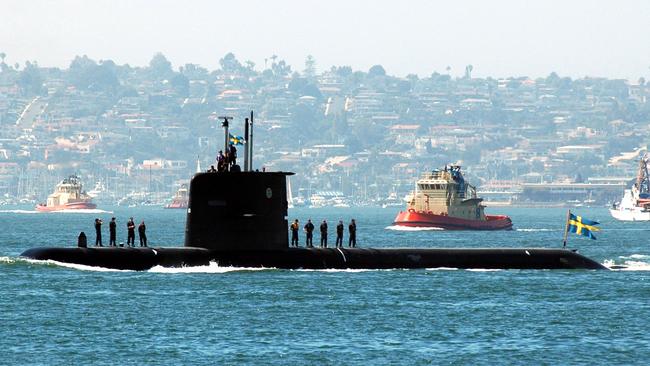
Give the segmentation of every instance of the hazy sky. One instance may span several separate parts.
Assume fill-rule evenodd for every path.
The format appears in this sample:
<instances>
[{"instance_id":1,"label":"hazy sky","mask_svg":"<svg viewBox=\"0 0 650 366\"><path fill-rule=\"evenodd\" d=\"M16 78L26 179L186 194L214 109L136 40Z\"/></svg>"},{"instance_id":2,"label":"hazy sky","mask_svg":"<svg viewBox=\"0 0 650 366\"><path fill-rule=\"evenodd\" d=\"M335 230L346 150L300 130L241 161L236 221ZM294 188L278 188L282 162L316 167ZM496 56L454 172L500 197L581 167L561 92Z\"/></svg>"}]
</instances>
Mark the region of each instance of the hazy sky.
<instances>
[{"instance_id":1,"label":"hazy sky","mask_svg":"<svg viewBox=\"0 0 650 366\"><path fill-rule=\"evenodd\" d=\"M451 1L362 1L346 0L308 1L271 0L265 1L237 0L222 1L66 0L4 0L0 9L0 52L6 52L8 63L36 60L43 66L67 67L74 56L85 54L94 59L111 59L120 64L146 65L155 52L162 52L177 67L186 63L196 63L213 70L226 52L233 52L240 61L251 60L261 69L265 59L274 54L287 61L294 69L303 70L305 56L314 55L319 70L335 65L349 65L356 69L366 70L374 64L381 64L391 74L403 76L412 72L424 76L436 71L443 73L448 65L453 75L461 75L466 64L472 64L476 76L544 76L553 71L574 77L597 76L636 79L641 76L650 79L650 0L602 1L565 0Z\"/></svg>"}]
</instances>

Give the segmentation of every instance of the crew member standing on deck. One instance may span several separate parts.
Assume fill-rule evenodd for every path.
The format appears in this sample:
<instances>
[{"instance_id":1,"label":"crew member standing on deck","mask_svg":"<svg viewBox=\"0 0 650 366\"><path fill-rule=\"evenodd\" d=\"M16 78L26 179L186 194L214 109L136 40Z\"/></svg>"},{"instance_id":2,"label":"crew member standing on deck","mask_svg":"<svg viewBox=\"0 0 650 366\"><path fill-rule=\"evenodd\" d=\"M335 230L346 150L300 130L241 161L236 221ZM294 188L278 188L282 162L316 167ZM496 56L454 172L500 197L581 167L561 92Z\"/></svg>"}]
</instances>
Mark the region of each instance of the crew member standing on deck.
<instances>
[{"instance_id":1,"label":"crew member standing on deck","mask_svg":"<svg viewBox=\"0 0 650 366\"><path fill-rule=\"evenodd\" d=\"M127 246L135 246L135 226L132 216L127 223Z\"/></svg>"},{"instance_id":2,"label":"crew member standing on deck","mask_svg":"<svg viewBox=\"0 0 650 366\"><path fill-rule=\"evenodd\" d=\"M116 221L115 217L112 217L111 221L109 223L109 237L110 235L109 242L109 246L116 246Z\"/></svg>"},{"instance_id":3,"label":"crew member standing on deck","mask_svg":"<svg viewBox=\"0 0 650 366\"><path fill-rule=\"evenodd\" d=\"M290 226L292 236L291 237L291 246L299 247L298 231L299 233L299 223L298 219L295 219L295 220Z\"/></svg>"},{"instance_id":4,"label":"crew member standing on deck","mask_svg":"<svg viewBox=\"0 0 650 366\"><path fill-rule=\"evenodd\" d=\"M337 233L336 242L336 247L342 247L343 239L344 226L342 221L339 221L339 222L336 228L336 235Z\"/></svg>"},{"instance_id":5,"label":"crew member standing on deck","mask_svg":"<svg viewBox=\"0 0 650 366\"><path fill-rule=\"evenodd\" d=\"M95 247L96 246L103 246L102 243L101 230L102 220L101 220L98 218L96 218L95 221L96 239Z\"/></svg>"},{"instance_id":6,"label":"crew member standing on deck","mask_svg":"<svg viewBox=\"0 0 650 366\"><path fill-rule=\"evenodd\" d=\"M138 227L138 234L141 248L142 247L147 247L146 227L144 221L142 221L140 225Z\"/></svg>"},{"instance_id":7,"label":"crew member standing on deck","mask_svg":"<svg viewBox=\"0 0 650 366\"><path fill-rule=\"evenodd\" d=\"M222 172L226 170L225 165L226 165L225 156L224 156L222 151L220 150L217 156L217 170L218 172Z\"/></svg>"},{"instance_id":8,"label":"crew member standing on deck","mask_svg":"<svg viewBox=\"0 0 650 366\"><path fill-rule=\"evenodd\" d=\"M304 229L306 233L306 247L310 248L313 247L313 234L314 226L310 219L309 218L307 223L304 227Z\"/></svg>"},{"instance_id":9,"label":"crew member standing on deck","mask_svg":"<svg viewBox=\"0 0 650 366\"><path fill-rule=\"evenodd\" d=\"M325 219L323 221L320 226L320 234L321 238L320 245L321 248L327 248L327 232L328 226Z\"/></svg>"},{"instance_id":10,"label":"crew member standing on deck","mask_svg":"<svg viewBox=\"0 0 650 366\"><path fill-rule=\"evenodd\" d=\"M231 142L229 146L229 151L228 155L229 157L229 161L230 167L236 165L237 154L237 150L234 144Z\"/></svg>"},{"instance_id":11,"label":"crew member standing on deck","mask_svg":"<svg viewBox=\"0 0 650 366\"><path fill-rule=\"evenodd\" d=\"M349 225L349 247L350 247L354 248L356 245L356 224L354 219L352 219L350 224Z\"/></svg>"}]
</instances>

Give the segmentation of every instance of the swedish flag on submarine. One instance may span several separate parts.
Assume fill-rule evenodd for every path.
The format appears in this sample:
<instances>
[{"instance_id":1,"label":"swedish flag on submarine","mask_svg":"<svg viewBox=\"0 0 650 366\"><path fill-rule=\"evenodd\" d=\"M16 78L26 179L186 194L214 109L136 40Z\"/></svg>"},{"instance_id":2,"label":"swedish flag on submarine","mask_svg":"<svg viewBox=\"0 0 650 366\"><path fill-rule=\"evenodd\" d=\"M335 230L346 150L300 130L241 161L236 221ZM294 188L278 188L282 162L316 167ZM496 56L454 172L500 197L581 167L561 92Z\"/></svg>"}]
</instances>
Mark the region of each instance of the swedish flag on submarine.
<instances>
[{"instance_id":1,"label":"swedish flag on submarine","mask_svg":"<svg viewBox=\"0 0 650 366\"><path fill-rule=\"evenodd\" d=\"M596 238L593 233L594 231L598 231L601 229L595 226L600 224L598 222L586 219L582 217L569 212L567 224L567 232L571 232L580 235L588 237L591 239L596 240Z\"/></svg>"},{"instance_id":2,"label":"swedish flag on submarine","mask_svg":"<svg viewBox=\"0 0 650 366\"><path fill-rule=\"evenodd\" d=\"M243 145L244 143L244 139L242 136L238 136L230 134L229 135L229 140L230 144L239 145Z\"/></svg>"}]
</instances>

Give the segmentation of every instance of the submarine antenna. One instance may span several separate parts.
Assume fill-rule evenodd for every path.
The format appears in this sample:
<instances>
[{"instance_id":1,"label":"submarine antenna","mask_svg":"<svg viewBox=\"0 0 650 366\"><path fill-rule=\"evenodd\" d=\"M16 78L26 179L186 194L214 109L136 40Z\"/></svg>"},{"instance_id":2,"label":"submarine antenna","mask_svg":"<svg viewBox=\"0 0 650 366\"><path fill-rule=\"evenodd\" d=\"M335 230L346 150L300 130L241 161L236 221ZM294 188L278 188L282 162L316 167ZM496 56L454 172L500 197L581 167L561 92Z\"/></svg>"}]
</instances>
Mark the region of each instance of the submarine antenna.
<instances>
[{"instance_id":1,"label":"submarine antenna","mask_svg":"<svg viewBox=\"0 0 650 366\"><path fill-rule=\"evenodd\" d=\"M249 162L248 160L249 166L249 171L253 171L253 111L251 111L250 116L250 133L249 140L250 146L247 146L247 149L249 149Z\"/></svg>"},{"instance_id":2,"label":"submarine antenna","mask_svg":"<svg viewBox=\"0 0 650 366\"><path fill-rule=\"evenodd\" d=\"M249 119L245 117L244 136L245 143L244 158L244 171L249 171L248 167L249 155Z\"/></svg>"},{"instance_id":3,"label":"submarine antenna","mask_svg":"<svg viewBox=\"0 0 650 366\"><path fill-rule=\"evenodd\" d=\"M229 150L228 148L229 146L229 120L233 120L233 117L225 116L220 116L219 119L223 119L222 126L223 127L224 127L225 138L224 147L224 153L227 154ZM228 164L226 164L226 170L228 170Z\"/></svg>"},{"instance_id":4,"label":"submarine antenna","mask_svg":"<svg viewBox=\"0 0 650 366\"><path fill-rule=\"evenodd\" d=\"M568 233L569 225L569 221L571 213L569 208L567 211L567 216L566 220L564 233L563 248L566 248Z\"/></svg>"}]
</instances>

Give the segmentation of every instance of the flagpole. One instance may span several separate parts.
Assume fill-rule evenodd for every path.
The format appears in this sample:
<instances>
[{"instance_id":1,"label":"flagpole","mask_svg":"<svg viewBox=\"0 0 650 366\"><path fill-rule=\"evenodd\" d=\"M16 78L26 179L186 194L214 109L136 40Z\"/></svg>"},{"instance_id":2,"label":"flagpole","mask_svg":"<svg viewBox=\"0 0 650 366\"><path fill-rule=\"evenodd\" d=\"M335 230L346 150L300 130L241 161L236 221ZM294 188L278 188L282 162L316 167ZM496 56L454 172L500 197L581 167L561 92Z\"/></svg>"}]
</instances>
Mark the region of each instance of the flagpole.
<instances>
[{"instance_id":1,"label":"flagpole","mask_svg":"<svg viewBox=\"0 0 650 366\"><path fill-rule=\"evenodd\" d=\"M564 238L563 243L563 248L566 248L567 239L568 235L569 224L570 216L570 209L568 209L567 212L567 216L565 224Z\"/></svg>"}]
</instances>

